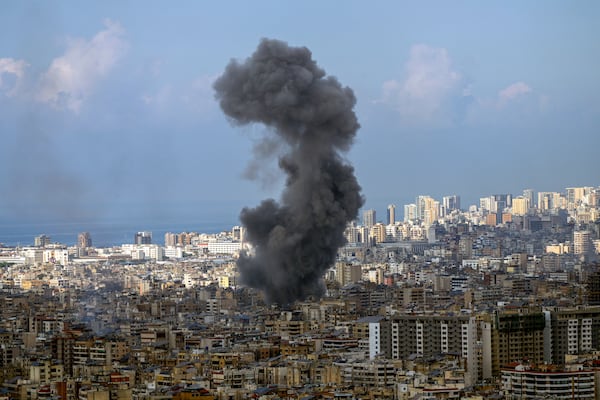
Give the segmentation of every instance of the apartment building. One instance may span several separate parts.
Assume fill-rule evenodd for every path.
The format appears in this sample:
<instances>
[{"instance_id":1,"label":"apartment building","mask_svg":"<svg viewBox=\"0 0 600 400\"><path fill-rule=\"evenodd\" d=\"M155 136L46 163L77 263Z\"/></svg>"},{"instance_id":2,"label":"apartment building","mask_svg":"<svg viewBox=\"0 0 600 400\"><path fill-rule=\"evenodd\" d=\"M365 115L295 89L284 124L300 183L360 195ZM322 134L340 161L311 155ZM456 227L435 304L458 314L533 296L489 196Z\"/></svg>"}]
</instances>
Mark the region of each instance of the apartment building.
<instances>
[{"instance_id":1,"label":"apartment building","mask_svg":"<svg viewBox=\"0 0 600 400\"><path fill-rule=\"evenodd\" d=\"M544 398L561 400L574 399L595 399L595 386L594 371L581 368L582 367L567 370L559 369L552 365L541 365L537 368L519 363L515 363L502 368L502 386L507 400Z\"/></svg>"}]
</instances>

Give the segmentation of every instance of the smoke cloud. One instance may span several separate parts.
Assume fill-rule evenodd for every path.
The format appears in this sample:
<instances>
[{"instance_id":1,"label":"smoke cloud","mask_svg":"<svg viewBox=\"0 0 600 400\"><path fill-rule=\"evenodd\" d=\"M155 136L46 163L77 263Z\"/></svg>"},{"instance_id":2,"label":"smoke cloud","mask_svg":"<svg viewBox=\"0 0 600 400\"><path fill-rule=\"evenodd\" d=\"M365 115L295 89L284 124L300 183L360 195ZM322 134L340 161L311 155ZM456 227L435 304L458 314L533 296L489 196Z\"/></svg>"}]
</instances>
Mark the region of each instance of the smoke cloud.
<instances>
[{"instance_id":1,"label":"smoke cloud","mask_svg":"<svg viewBox=\"0 0 600 400\"><path fill-rule=\"evenodd\" d=\"M337 249L345 244L344 230L348 222L355 219L363 201L353 167L345 162L340 153L349 150L359 126L353 107L357 101L351 89L340 85L336 78L329 76L312 59L311 51L304 47L290 47L283 41L263 39L254 54L243 62L232 60L214 86L216 96L224 113L236 124L262 123L271 128L269 133L282 142L278 167L287 174L286 185L279 202L268 198L255 208L243 208L240 218L247 231L246 238L254 247L254 254L241 254L237 264L243 283L263 291L267 301L283 304L323 294L322 275L335 261Z\"/></svg>"}]
</instances>

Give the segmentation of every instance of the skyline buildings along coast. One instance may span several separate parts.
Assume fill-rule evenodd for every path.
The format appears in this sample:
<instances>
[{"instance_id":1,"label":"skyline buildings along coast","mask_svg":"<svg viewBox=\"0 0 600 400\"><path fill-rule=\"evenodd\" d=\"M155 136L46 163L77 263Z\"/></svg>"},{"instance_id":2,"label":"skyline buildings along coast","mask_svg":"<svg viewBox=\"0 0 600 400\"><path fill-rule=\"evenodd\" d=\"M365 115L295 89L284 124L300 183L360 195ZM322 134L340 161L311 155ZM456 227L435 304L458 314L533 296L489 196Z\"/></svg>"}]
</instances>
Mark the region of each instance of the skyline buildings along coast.
<instances>
[{"instance_id":1,"label":"skyline buildings along coast","mask_svg":"<svg viewBox=\"0 0 600 400\"><path fill-rule=\"evenodd\" d=\"M202 398L206 400L247 396L267 400L285 395L339 397L368 400L371 392L385 400L438 399L525 398L544 393L556 398L593 399L600 382L600 328L600 187L570 187L561 192L535 192L527 188L520 194L497 194L481 197L478 205L460 211L458 194L439 199L419 194L402 218L391 204L384 224L373 209L364 209L363 219L349 223L344 231L346 241L320 279L325 291L280 305L261 290L245 286L235 262L241 252L253 252L242 225L216 233L166 232L163 240L151 231L136 231L123 244L107 247L98 246L92 232L79 232L76 245L58 244L49 234L35 236L34 246L0 247L0 393L21 400L46 397L92 399L118 397L137 400Z\"/></svg>"},{"instance_id":2,"label":"skyline buildings along coast","mask_svg":"<svg viewBox=\"0 0 600 400\"><path fill-rule=\"evenodd\" d=\"M493 194L480 197L478 203L465 205L459 194L446 195L437 199L428 195L416 195L412 203L402 204L390 202L384 210L371 208L367 200L354 224L371 228L375 224L391 225L390 222L415 221L429 225L436 220L453 212L463 211L476 216L475 223L503 224L502 213L506 221L509 215L522 216L528 214L558 214L561 210L572 214L573 221L590 221L597 217L594 209L598 207L598 187L592 186L566 187L556 191L537 191L533 189L524 189L518 194ZM81 222L75 223L44 223L39 226L30 222L23 224L16 223L0 224L0 243L9 246L27 246L33 244L35 236L48 235L53 241L67 245L77 244L79 234L86 232L95 238L95 243L102 247L109 247L127 243L135 243L137 234L148 234L154 237L154 243L165 244L164 237L169 232L199 232L211 234L228 231L237 225L241 225L239 221L197 223L177 221L171 224L167 222L160 222L156 228L152 222L140 223L126 223L122 222L116 223L107 222L102 224ZM89 227L98 227L97 232Z\"/></svg>"},{"instance_id":3,"label":"skyline buildings along coast","mask_svg":"<svg viewBox=\"0 0 600 400\"><path fill-rule=\"evenodd\" d=\"M302 1L178 2L174 8L158 2L23 1L3 2L0 22L0 400L301 400L600 399L600 98L600 1L494 2Z\"/></svg>"}]
</instances>

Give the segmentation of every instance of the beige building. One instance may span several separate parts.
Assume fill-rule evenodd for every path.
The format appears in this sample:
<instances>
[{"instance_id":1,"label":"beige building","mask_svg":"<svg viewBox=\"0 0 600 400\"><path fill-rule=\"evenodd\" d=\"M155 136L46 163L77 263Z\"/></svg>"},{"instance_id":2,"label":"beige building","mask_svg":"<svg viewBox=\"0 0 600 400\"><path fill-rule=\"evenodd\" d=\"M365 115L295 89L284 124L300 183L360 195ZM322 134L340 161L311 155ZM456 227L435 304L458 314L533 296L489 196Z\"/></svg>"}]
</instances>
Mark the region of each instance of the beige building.
<instances>
[{"instance_id":1,"label":"beige building","mask_svg":"<svg viewBox=\"0 0 600 400\"><path fill-rule=\"evenodd\" d=\"M518 196L512 200L512 214L515 215L526 215L529 209L530 205L529 203L529 199L526 198L521 196Z\"/></svg>"},{"instance_id":2,"label":"beige building","mask_svg":"<svg viewBox=\"0 0 600 400\"><path fill-rule=\"evenodd\" d=\"M370 232L370 236L376 244L377 243L382 243L386 241L386 229L384 225L380 223L376 223L371 229Z\"/></svg>"},{"instance_id":3,"label":"beige building","mask_svg":"<svg viewBox=\"0 0 600 400\"><path fill-rule=\"evenodd\" d=\"M574 254L579 255L588 255L594 252L593 244L591 240L591 233L588 231L575 231L573 235L574 235Z\"/></svg>"},{"instance_id":4,"label":"beige building","mask_svg":"<svg viewBox=\"0 0 600 400\"><path fill-rule=\"evenodd\" d=\"M343 286L352 283L358 282L362 280L362 270L361 265L343 262L337 262L336 265L336 280Z\"/></svg>"},{"instance_id":5,"label":"beige building","mask_svg":"<svg viewBox=\"0 0 600 400\"><path fill-rule=\"evenodd\" d=\"M500 312L496 314L494 320L494 328L492 332L492 354L494 359L492 361L494 376L498 373L497 369L518 361L527 360L535 364L544 364L544 336L546 324L546 320L545 316L541 311L524 309Z\"/></svg>"}]
</instances>

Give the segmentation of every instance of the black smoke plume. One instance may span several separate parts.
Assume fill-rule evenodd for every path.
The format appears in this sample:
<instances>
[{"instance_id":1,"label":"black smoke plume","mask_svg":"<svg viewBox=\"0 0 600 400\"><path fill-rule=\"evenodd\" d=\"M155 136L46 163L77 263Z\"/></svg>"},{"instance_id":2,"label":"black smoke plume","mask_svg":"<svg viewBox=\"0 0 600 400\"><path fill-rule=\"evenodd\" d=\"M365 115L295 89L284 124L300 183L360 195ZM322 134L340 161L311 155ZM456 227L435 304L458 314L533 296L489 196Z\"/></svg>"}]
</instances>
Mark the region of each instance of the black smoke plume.
<instances>
[{"instance_id":1,"label":"black smoke plume","mask_svg":"<svg viewBox=\"0 0 600 400\"><path fill-rule=\"evenodd\" d=\"M287 175L286 185L279 203L272 199L265 200L256 208L242 210L240 218L246 229L246 239L254 245L254 255L242 254L237 263L243 284L263 290L267 301L283 304L323 294L322 274L334 263L337 251L345 242L344 231L348 222L355 219L363 201L353 168L342 159L340 153L349 150L359 126L353 109L356 100L351 89L340 85L336 78L326 75L311 57L311 53L306 47L290 47L283 41L263 39L254 54L242 63L232 59L221 77L215 83L216 96L224 113L236 124L263 123L282 141L279 166Z\"/></svg>"}]
</instances>

